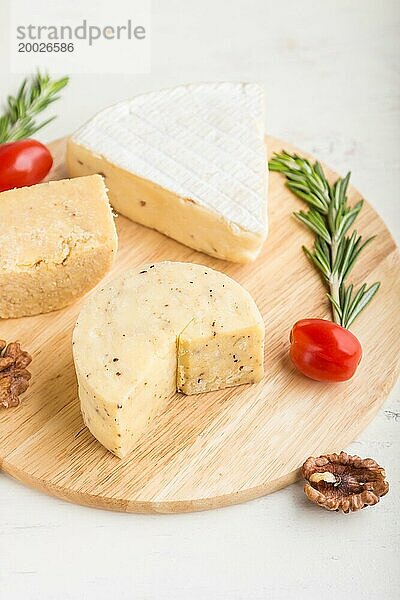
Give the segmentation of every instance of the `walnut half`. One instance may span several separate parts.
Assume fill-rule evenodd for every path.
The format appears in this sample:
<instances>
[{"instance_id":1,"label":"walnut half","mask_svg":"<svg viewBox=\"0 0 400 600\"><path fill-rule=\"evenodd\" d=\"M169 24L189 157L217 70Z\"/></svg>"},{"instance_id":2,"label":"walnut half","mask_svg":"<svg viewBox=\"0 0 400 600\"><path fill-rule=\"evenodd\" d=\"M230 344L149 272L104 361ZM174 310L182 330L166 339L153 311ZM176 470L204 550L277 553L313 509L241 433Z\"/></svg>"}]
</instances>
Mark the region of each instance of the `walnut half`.
<instances>
[{"instance_id":1,"label":"walnut half","mask_svg":"<svg viewBox=\"0 0 400 600\"><path fill-rule=\"evenodd\" d=\"M7 408L18 406L20 402L19 395L26 391L29 385L31 374L26 368L30 363L32 359L28 353L22 350L18 342L12 342L7 345L5 341L0 340L0 406Z\"/></svg>"},{"instance_id":2,"label":"walnut half","mask_svg":"<svg viewBox=\"0 0 400 600\"><path fill-rule=\"evenodd\" d=\"M364 459L342 452L338 454L330 454L321 456L317 458L311 457L307 459L302 468L303 477L307 480L304 490L308 498L313 502L331 511L341 511L345 513L358 510L369 505L374 505L379 502L380 498L388 492L389 486L385 479L385 471L371 458Z\"/></svg>"}]
</instances>

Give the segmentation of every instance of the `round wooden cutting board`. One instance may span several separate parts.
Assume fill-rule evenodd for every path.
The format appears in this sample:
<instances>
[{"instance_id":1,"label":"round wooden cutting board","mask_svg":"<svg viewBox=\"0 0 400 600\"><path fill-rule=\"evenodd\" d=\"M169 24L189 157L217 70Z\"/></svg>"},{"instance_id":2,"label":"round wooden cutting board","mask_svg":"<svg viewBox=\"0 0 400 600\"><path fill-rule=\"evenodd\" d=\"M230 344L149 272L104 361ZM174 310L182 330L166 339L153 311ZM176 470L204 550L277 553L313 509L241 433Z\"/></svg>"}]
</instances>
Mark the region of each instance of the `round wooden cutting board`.
<instances>
[{"instance_id":1,"label":"round wooden cutting board","mask_svg":"<svg viewBox=\"0 0 400 600\"><path fill-rule=\"evenodd\" d=\"M285 188L283 176L273 172L269 178L270 234L262 254L255 263L246 265L228 263L194 251L157 232L118 216L119 250L115 265L107 279L128 268L149 261L174 260L201 263L227 273L249 289L263 314L266 326L265 377L262 383L194 396L175 395L164 412L153 422L134 450L126 459L120 460L103 448L84 426L80 413L71 349L71 335L82 301L60 311L28 318L0 321L0 339L17 340L33 354L31 385L18 408L0 411L0 465L5 472L28 484L62 498L90 506L130 512L179 512L213 508L240 502L272 492L296 480L301 465L308 456L342 450L370 421L384 401L396 380L400 359L400 265L398 249L384 223L367 203L356 224L364 236L377 235L376 240L366 248L351 276L354 283L381 280L381 290L352 328L364 347L364 357L356 375L349 383L325 384L308 380L295 371L288 359L288 339L290 328L296 320L307 317L329 317L329 310L321 281L301 252L301 245L312 241L311 235L290 216L303 205ZM54 180L66 176L63 163L64 140L51 144L56 164L51 175ZM294 150L290 145L268 137L269 151ZM361 196L352 188L350 198L355 201Z\"/></svg>"}]
</instances>

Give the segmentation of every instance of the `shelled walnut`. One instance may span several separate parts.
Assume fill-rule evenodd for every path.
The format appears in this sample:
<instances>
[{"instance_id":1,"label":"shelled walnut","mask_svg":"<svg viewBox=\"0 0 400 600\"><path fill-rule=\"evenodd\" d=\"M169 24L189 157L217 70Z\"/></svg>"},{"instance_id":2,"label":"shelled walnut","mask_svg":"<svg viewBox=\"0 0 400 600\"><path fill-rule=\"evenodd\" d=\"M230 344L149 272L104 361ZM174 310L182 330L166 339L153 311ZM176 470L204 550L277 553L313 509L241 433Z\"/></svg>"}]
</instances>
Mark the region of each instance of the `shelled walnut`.
<instances>
[{"instance_id":1,"label":"shelled walnut","mask_svg":"<svg viewBox=\"0 0 400 600\"><path fill-rule=\"evenodd\" d=\"M358 510L366 506L378 503L381 497L388 492L389 486L385 479L385 471L371 458L363 459L357 456L351 456L344 452L338 454L323 455L317 458L311 457L303 464L302 471L303 476L307 481L304 490L308 498L313 502L329 510L343 511L345 513Z\"/></svg>"},{"instance_id":2,"label":"shelled walnut","mask_svg":"<svg viewBox=\"0 0 400 600\"><path fill-rule=\"evenodd\" d=\"M19 406L20 400L19 396L28 389L31 373L25 368L30 364L32 359L28 352L22 350L18 342L12 342L7 345L5 341L0 340L0 406L7 408Z\"/></svg>"}]
</instances>

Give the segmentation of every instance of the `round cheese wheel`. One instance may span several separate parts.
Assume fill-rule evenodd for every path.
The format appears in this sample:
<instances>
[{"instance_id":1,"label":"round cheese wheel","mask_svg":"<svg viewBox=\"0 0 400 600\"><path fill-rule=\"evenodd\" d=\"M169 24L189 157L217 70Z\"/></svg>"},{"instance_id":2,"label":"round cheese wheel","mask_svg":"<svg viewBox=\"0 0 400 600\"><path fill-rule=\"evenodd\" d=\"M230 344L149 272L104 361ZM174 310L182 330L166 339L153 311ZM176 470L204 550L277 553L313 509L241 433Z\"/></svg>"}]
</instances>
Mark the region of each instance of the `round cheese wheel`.
<instances>
[{"instance_id":1,"label":"round cheese wheel","mask_svg":"<svg viewBox=\"0 0 400 600\"><path fill-rule=\"evenodd\" d=\"M152 418L161 410L176 391L193 394L259 381L263 375L264 322L251 295L238 283L226 275L204 266L190 263L162 262L145 266L126 272L91 296L81 311L73 335L73 352L79 387L79 394L84 421L94 436L107 448L118 456L123 457L130 451Z\"/></svg>"}]
</instances>

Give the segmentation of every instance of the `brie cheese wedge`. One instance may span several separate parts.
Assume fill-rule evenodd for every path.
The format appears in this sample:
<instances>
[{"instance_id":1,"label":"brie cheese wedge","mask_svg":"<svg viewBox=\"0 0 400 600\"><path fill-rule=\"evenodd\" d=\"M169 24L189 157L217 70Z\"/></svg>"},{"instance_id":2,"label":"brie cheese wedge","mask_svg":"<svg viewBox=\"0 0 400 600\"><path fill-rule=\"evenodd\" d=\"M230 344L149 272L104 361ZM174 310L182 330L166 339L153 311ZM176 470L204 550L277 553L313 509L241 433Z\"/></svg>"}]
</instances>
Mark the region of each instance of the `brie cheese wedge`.
<instances>
[{"instance_id":1,"label":"brie cheese wedge","mask_svg":"<svg viewBox=\"0 0 400 600\"><path fill-rule=\"evenodd\" d=\"M264 102L262 89L255 84L223 82L187 85L149 93L121 102L102 111L80 129L69 139L67 151L67 165L71 176L99 173L105 176L112 206L119 212L134 221L155 229L195 249L216 257L237 262L247 262L255 259L259 253L267 234L267 177L268 173L264 135Z\"/></svg>"}]
</instances>

